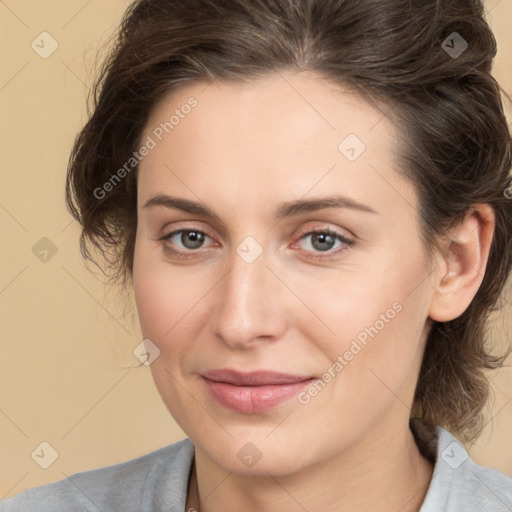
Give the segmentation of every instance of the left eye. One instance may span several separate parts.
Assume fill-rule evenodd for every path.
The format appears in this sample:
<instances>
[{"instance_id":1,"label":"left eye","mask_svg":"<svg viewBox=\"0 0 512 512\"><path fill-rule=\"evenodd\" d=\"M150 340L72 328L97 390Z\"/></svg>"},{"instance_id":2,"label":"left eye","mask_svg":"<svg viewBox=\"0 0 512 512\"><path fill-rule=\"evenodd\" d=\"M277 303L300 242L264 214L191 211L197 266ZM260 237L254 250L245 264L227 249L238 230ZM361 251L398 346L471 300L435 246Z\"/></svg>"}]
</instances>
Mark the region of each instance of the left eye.
<instances>
[{"instance_id":1,"label":"left eye","mask_svg":"<svg viewBox=\"0 0 512 512\"><path fill-rule=\"evenodd\" d=\"M309 240L305 245L307 246L306 250L312 250L315 252L326 252L344 245L351 245L351 241L339 233L329 230L318 230L306 233L300 237L300 241ZM335 245L338 240L339 245Z\"/></svg>"}]
</instances>

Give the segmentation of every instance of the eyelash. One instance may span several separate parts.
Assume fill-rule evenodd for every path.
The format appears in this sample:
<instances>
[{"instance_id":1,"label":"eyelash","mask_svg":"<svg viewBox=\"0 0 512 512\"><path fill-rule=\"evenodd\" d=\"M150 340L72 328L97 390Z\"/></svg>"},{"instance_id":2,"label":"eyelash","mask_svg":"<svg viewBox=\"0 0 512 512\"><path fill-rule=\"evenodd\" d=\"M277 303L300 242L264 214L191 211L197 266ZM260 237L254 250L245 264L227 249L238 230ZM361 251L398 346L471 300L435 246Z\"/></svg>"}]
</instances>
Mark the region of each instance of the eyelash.
<instances>
[{"instance_id":1,"label":"eyelash","mask_svg":"<svg viewBox=\"0 0 512 512\"><path fill-rule=\"evenodd\" d=\"M298 240L300 241L311 235L318 234L326 234L334 237L345 245L345 247L341 247L334 251L331 252L325 251L322 256L309 256L311 259L327 261L332 259L337 256L340 252L345 250L352 246L354 242L335 230L326 228L324 229L316 229L305 232L300 235ZM198 254L193 250L184 251L175 249L164 243L163 245L166 252L174 257L185 259L194 257ZM158 239L160 241L165 242L177 234L185 232L196 232L207 236L212 239L212 237L206 232L202 230L192 227L176 230ZM320 254L323 254L319 251L314 251Z\"/></svg>"}]
</instances>

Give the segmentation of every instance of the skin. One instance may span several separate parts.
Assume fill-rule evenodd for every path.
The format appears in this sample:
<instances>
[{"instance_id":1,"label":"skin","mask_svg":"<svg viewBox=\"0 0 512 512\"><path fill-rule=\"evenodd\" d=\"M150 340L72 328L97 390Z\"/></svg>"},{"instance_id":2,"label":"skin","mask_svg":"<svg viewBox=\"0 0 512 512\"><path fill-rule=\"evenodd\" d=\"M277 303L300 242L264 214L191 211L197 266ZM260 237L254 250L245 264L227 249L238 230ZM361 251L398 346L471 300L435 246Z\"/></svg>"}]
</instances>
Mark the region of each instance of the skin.
<instances>
[{"instance_id":1,"label":"skin","mask_svg":"<svg viewBox=\"0 0 512 512\"><path fill-rule=\"evenodd\" d=\"M150 365L154 381L167 408L195 445L196 452L187 505L203 511L340 511L419 511L434 470L418 451L408 424L426 338L432 319L443 321L457 317L466 309L482 280L494 224L492 209L478 204L446 242L429 268L420 237L416 189L396 171L398 131L383 113L347 89L331 86L312 73L285 71L249 83L190 83L168 96L151 112L143 138L193 96L199 104L141 161L138 178L138 222L134 258L133 285L142 334L158 347L161 355ZM396 302L403 308L306 406L294 398L267 412L246 414L227 409L210 398L200 373L227 367L247 371L265 369L320 378L349 347L359 333L376 322ZM323 197L339 194L375 209L375 213L344 207L305 212L276 221L272 214L282 202ZM143 206L160 193L198 202L213 210L219 219L160 206ZM351 240L351 246L336 240L332 249L322 251L305 232L328 228ZM189 249L178 235L165 241L160 238L178 229L202 230L208 235L200 249ZM364 142L366 150L352 163L338 150L339 143L351 132ZM264 251L253 263L247 263L235 250L247 236L253 237ZM241 462L236 453L249 441L258 448L262 458L250 468ZM166 246L193 256L179 259L165 251Z\"/></svg>"}]
</instances>

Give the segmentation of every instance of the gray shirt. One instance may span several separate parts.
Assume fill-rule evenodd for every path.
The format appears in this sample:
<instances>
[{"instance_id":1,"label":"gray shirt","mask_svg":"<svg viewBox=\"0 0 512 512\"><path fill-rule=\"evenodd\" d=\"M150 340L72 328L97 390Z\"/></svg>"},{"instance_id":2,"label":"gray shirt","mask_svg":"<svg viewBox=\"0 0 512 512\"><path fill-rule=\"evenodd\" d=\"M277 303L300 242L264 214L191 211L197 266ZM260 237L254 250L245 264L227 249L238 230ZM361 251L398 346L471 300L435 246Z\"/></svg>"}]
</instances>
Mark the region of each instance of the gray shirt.
<instances>
[{"instance_id":1,"label":"gray shirt","mask_svg":"<svg viewBox=\"0 0 512 512\"><path fill-rule=\"evenodd\" d=\"M0 502L0 512L184 512L190 471L194 455L194 446L190 439L186 438L180 441L126 462L102 468L76 473L62 480L23 491L13 497ZM435 460L433 477L420 512L512 512L512 479L496 470L480 466L472 461L464 447L444 428L436 426L437 440L433 456Z\"/></svg>"}]
</instances>

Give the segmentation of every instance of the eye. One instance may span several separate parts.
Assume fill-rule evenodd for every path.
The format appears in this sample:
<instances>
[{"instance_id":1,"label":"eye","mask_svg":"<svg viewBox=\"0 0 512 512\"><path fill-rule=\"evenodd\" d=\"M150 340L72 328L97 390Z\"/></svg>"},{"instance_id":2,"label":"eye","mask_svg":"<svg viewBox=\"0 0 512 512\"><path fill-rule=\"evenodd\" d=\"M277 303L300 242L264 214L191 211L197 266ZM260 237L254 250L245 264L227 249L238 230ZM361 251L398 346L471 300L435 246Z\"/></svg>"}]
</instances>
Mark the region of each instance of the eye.
<instances>
[{"instance_id":1,"label":"eye","mask_svg":"<svg viewBox=\"0 0 512 512\"><path fill-rule=\"evenodd\" d=\"M316 230L311 230L301 235L297 243L307 252L312 253L310 257L314 259L328 259L334 257L341 252L354 243L354 242L335 230L329 229L318 229ZM174 257L181 258L195 257L200 252L197 250L203 248L207 239L213 240L208 234L201 230L193 228L175 230L159 239L164 242L163 247L165 252Z\"/></svg>"},{"instance_id":2,"label":"eye","mask_svg":"<svg viewBox=\"0 0 512 512\"><path fill-rule=\"evenodd\" d=\"M312 230L305 233L300 236L299 242L303 242L303 247L307 252L320 253L328 253L324 256L320 254L311 257L316 258L328 258L337 254L353 244L353 242L342 234L330 229L322 229L320 230Z\"/></svg>"},{"instance_id":3,"label":"eye","mask_svg":"<svg viewBox=\"0 0 512 512\"><path fill-rule=\"evenodd\" d=\"M190 228L188 229L184 229L176 230L162 237L160 240L166 242L164 245L164 250L174 256L181 257L195 256L192 254L187 254L201 248L204 244L206 239L211 239L205 232L197 229Z\"/></svg>"}]
</instances>

